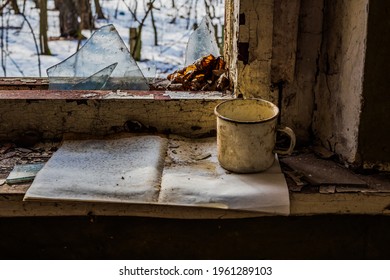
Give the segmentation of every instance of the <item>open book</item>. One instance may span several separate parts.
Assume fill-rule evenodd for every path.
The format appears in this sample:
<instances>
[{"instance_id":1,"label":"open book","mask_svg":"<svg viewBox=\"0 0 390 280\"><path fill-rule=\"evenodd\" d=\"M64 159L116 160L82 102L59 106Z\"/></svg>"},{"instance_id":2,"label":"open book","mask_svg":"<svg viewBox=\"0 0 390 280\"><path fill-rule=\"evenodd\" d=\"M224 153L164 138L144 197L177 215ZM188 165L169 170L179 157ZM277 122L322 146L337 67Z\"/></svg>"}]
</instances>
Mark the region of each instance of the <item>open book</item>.
<instances>
[{"instance_id":1,"label":"open book","mask_svg":"<svg viewBox=\"0 0 390 280\"><path fill-rule=\"evenodd\" d=\"M278 161L267 171L255 174L233 174L220 167L217 160L216 138L196 139L190 139L177 136L164 137L155 135L142 135L110 139L66 140L58 150L39 172L25 196L24 200L77 201L154 204L202 207L214 207L227 209L246 210L285 215L289 214L289 200L287 186Z\"/></svg>"}]
</instances>

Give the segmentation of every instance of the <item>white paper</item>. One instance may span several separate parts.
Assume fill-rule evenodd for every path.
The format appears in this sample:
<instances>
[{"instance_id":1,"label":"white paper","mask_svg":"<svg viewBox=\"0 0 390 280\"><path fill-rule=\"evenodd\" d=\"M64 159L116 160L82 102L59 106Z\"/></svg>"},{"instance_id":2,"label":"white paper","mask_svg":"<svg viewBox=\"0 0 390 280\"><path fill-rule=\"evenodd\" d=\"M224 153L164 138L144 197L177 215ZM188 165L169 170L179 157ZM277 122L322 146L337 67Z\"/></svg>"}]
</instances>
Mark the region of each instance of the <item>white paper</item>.
<instances>
[{"instance_id":1,"label":"white paper","mask_svg":"<svg viewBox=\"0 0 390 280\"><path fill-rule=\"evenodd\" d=\"M234 174L223 169L217 161L216 139L212 138L192 140L187 138L172 136L168 139L157 136L137 136L133 137L108 140L80 140L64 141L63 144L37 175L33 183L25 195L25 200L63 200L78 201L136 203L216 208L241 210L261 212L270 214L289 215L289 194L285 179L277 159L272 167L264 172L253 174Z\"/></svg>"},{"instance_id":2,"label":"white paper","mask_svg":"<svg viewBox=\"0 0 390 280\"><path fill-rule=\"evenodd\" d=\"M115 202L136 202L157 201L161 179L161 173L163 166L163 158L166 152L167 139L157 136L144 136L105 140L66 140L54 154L38 174L25 195L25 200L61 200Z\"/></svg>"},{"instance_id":3,"label":"white paper","mask_svg":"<svg viewBox=\"0 0 390 280\"><path fill-rule=\"evenodd\" d=\"M242 210L257 211L267 213L289 215L289 195L286 182L277 158L271 168L264 172L252 174L235 174L227 171L220 166L217 159L216 146L215 138L193 140L176 137L176 139L170 139L168 153L163 173L161 193L158 202L166 204L190 205Z\"/></svg>"}]
</instances>

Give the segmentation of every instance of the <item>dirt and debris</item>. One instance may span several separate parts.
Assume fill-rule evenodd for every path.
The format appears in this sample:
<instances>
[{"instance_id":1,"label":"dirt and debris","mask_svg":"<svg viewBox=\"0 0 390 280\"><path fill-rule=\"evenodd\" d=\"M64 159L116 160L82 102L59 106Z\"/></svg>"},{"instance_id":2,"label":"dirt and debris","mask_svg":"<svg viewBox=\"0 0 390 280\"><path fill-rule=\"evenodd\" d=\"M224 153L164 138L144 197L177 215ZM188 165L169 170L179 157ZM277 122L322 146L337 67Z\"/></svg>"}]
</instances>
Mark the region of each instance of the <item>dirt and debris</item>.
<instances>
[{"instance_id":1,"label":"dirt and debris","mask_svg":"<svg viewBox=\"0 0 390 280\"><path fill-rule=\"evenodd\" d=\"M230 85L226 64L222 57L214 57L212 53L197 60L192 64L168 75L167 78L170 82L168 89L180 90L207 91L223 91L228 89Z\"/></svg>"},{"instance_id":2,"label":"dirt and debris","mask_svg":"<svg viewBox=\"0 0 390 280\"><path fill-rule=\"evenodd\" d=\"M11 172L15 165L19 164L38 163L42 163L47 162L52 155L59 147L60 143L54 142L47 143L38 143L33 147L27 148L21 147L13 143L0 143L0 181L4 180L9 174Z\"/></svg>"},{"instance_id":3,"label":"dirt and debris","mask_svg":"<svg viewBox=\"0 0 390 280\"><path fill-rule=\"evenodd\" d=\"M292 156L281 156L280 159L282 169L291 192L316 193L326 194L337 193L367 193L371 192L390 193L390 172L371 171L367 174L362 173L357 170L353 170L345 166L338 161L334 154L317 147L308 147L300 150L296 150Z\"/></svg>"}]
</instances>

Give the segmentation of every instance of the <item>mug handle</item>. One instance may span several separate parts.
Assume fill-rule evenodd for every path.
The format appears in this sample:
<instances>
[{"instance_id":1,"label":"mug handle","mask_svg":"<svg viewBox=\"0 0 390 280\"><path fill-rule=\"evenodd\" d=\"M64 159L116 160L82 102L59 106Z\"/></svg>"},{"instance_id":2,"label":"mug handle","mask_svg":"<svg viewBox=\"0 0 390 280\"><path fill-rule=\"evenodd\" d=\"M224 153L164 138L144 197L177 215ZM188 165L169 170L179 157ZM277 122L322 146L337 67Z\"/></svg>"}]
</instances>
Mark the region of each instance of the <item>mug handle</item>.
<instances>
[{"instance_id":1,"label":"mug handle","mask_svg":"<svg viewBox=\"0 0 390 280\"><path fill-rule=\"evenodd\" d=\"M275 148L273 152L282 155L289 155L292 153L296 143L296 139L295 134L291 128L285 126L281 126L277 128L277 131L281 132L289 136L290 140L290 144L287 150L276 149Z\"/></svg>"}]
</instances>

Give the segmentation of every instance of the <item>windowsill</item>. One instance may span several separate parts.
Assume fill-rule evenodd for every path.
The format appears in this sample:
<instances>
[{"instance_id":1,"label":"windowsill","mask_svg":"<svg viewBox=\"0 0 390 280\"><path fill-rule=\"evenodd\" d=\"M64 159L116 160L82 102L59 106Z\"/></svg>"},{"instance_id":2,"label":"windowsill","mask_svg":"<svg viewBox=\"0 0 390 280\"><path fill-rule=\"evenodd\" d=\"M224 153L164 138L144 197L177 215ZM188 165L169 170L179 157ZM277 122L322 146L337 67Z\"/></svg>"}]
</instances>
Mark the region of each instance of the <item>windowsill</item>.
<instances>
[{"instance_id":1,"label":"windowsill","mask_svg":"<svg viewBox=\"0 0 390 280\"><path fill-rule=\"evenodd\" d=\"M92 215L115 216L137 216L170 218L193 219L240 218L265 216L264 214L252 212L208 208L155 205L107 203L71 202L23 202L22 200L25 193L29 186L28 184L10 186L4 185L0 187L0 216L5 217L30 216L79 216ZM390 192L356 192L330 193L332 194L293 192L290 191L290 202L291 216L319 215L332 214L348 214L389 215L390 196Z\"/></svg>"},{"instance_id":2,"label":"windowsill","mask_svg":"<svg viewBox=\"0 0 390 280\"><path fill-rule=\"evenodd\" d=\"M9 89L0 91L0 141L15 141L28 131L36 131L44 139L60 139L64 133L82 133L94 135L104 135L123 131L125 124L129 121L136 121L149 127L156 131L164 133L172 133L188 137L200 137L208 135L215 135L215 121L214 108L220 101L232 97L219 92L194 92L184 91L180 92L166 91L58 91L47 90Z\"/></svg>"},{"instance_id":3,"label":"windowsill","mask_svg":"<svg viewBox=\"0 0 390 280\"><path fill-rule=\"evenodd\" d=\"M126 91L113 92L105 91L51 91L40 89L27 89L0 90L0 141L12 141L28 130L43 129L39 131L45 139L60 138L63 133L71 132L78 133L92 133L99 135L116 132L121 129L127 120L136 120L155 128L159 131L166 131L184 136L197 137L215 133L215 117L212 109L223 99L232 98L219 92ZM260 213L209 208L132 204L72 202L23 202L23 197L29 185L16 185L12 186L2 185L0 189L0 216L6 217L27 216L83 216L87 215L132 216L175 218L239 218L265 216ZM341 188L329 186L314 186L308 185L301 189L286 175L290 193L290 211L292 216L334 214L349 214L388 215L390 211L390 191L376 181L366 189L345 185ZM32 84L37 83L31 80Z\"/></svg>"},{"instance_id":4,"label":"windowsill","mask_svg":"<svg viewBox=\"0 0 390 280\"><path fill-rule=\"evenodd\" d=\"M271 215L257 212L241 211L199 207L120 203L65 202L61 201L55 202L24 202L23 198L30 184L9 185L5 184L0 187L0 217L47 216L86 216L90 215L105 216L136 216L186 219L205 219L238 218L258 217ZM368 182L372 181L374 185L368 185L364 187L349 186L345 185L337 187L306 185L304 189L299 189L295 182L286 176L289 189L291 216L303 216L337 214L376 215L390 215L390 192L387 188L389 183L384 178L383 185L378 184L378 178L374 178L370 175L364 175ZM282 168L285 173L286 168Z\"/></svg>"},{"instance_id":5,"label":"windowsill","mask_svg":"<svg viewBox=\"0 0 390 280\"><path fill-rule=\"evenodd\" d=\"M113 91L105 90L82 90L76 91L62 90L49 90L49 82L47 78L0 78L0 99L68 99L139 99L221 99L230 98L232 94L218 91L197 91L175 90L168 87L169 81L160 78L157 82L151 82L150 85L151 89L148 91L124 90Z\"/></svg>"},{"instance_id":6,"label":"windowsill","mask_svg":"<svg viewBox=\"0 0 390 280\"><path fill-rule=\"evenodd\" d=\"M108 91L92 90L80 91L36 90L0 90L0 100L90 100L113 99L127 99L138 100L142 99L155 100L187 99L207 99L211 100L218 99L227 99L231 97L221 92L213 91L145 91Z\"/></svg>"}]
</instances>

